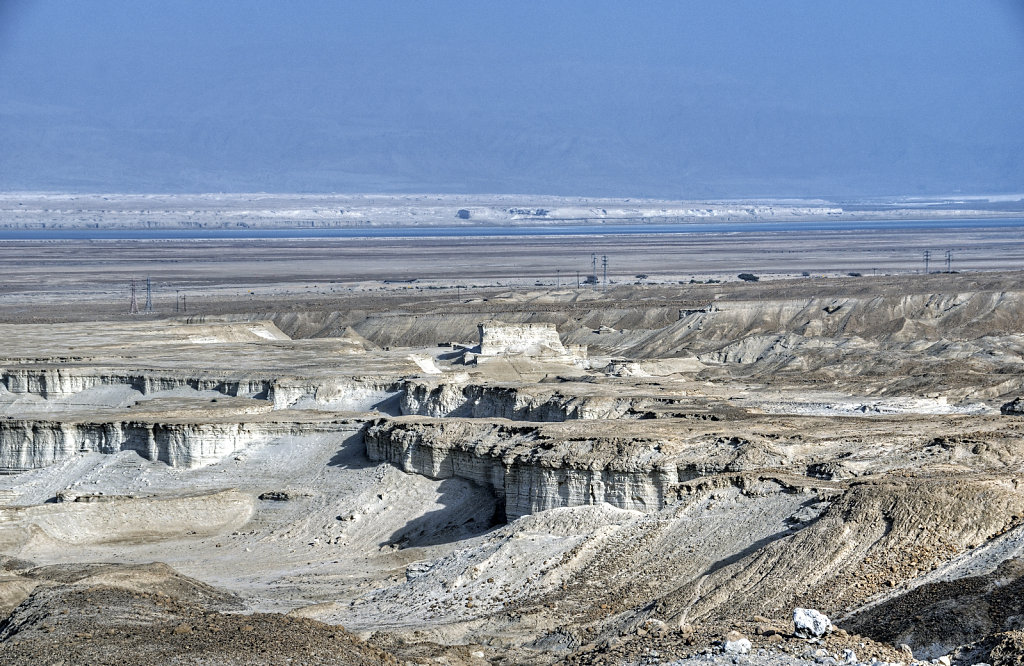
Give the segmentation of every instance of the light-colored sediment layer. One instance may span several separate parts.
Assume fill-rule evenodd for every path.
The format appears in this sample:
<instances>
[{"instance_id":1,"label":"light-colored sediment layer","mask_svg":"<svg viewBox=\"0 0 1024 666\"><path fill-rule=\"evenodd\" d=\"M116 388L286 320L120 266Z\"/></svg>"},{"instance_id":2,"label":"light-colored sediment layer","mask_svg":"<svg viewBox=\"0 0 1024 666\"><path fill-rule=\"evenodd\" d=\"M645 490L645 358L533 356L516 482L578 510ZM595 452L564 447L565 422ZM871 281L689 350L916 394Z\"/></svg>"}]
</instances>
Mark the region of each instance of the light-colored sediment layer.
<instances>
[{"instance_id":1,"label":"light-colored sediment layer","mask_svg":"<svg viewBox=\"0 0 1024 666\"><path fill-rule=\"evenodd\" d=\"M113 454L123 451L134 451L147 460L159 461L174 467L194 468L215 462L237 451L279 436L327 430L330 425L320 423L244 422L199 423L126 421L120 422L28 421L0 420L0 472L17 472L48 466L77 455L91 452Z\"/></svg>"},{"instance_id":2,"label":"light-colored sediment layer","mask_svg":"<svg viewBox=\"0 0 1024 666\"><path fill-rule=\"evenodd\" d=\"M249 494L226 489L222 492L137 501L132 498L111 497L106 501L75 501L51 503L28 507L0 508L0 547L6 552L19 552L23 549L42 549L66 544L80 546L137 541L142 542L183 536L186 532L192 536L201 537L236 529L246 524L254 513L255 499Z\"/></svg>"},{"instance_id":3,"label":"light-colored sediment layer","mask_svg":"<svg viewBox=\"0 0 1024 666\"><path fill-rule=\"evenodd\" d=\"M403 382L399 405L402 414L437 417L503 418L520 421L562 421L574 419L587 419L642 418L651 407L658 405L658 400L652 396L623 395L619 392L591 385L579 385L552 387L466 382L450 383L440 380L427 380L415 379Z\"/></svg>"},{"instance_id":4,"label":"light-colored sediment layer","mask_svg":"<svg viewBox=\"0 0 1024 666\"><path fill-rule=\"evenodd\" d=\"M438 479L457 477L491 488L505 503L505 514L510 519L551 508L603 503L625 509L648 511L663 507L667 490L679 480L677 466L657 452L655 442L624 439L570 445L566 442L541 441L537 428L487 423L481 427L474 424L442 421L427 423L401 419L371 424L364 435L367 454L371 460L391 462L406 471ZM618 458L613 452L616 447L630 455ZM605 456L595 450L603 446Z\"/></svg>"}]
</instances>

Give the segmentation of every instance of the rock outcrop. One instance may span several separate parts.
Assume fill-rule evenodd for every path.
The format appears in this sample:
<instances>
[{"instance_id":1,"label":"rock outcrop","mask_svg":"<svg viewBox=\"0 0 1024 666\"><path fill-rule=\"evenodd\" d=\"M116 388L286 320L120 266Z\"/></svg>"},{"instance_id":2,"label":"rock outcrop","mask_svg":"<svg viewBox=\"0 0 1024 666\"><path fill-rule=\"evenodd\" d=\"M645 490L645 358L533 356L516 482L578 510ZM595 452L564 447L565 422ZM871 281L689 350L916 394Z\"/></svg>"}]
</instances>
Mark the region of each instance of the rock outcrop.
<instances>
[{"instance_id":1,"label":"rock outcrop","mask_svg":"<svg viewBox=\"0 0 1024 666\"><path fill-rule=\"evenodd\" d=\"M31 367L21 368L13 367L0 371L0 386L11 394L32 394L48 400L75 394L101 386L126 386L144 395L165 391L188 389L199 391L215 391L230 396L267 397L273 385L273 379L257 377L226 379L222 376L208 376L204 373L121 372L112 370L107 371L91 368L84 369L60 367L45 368Z\"/></svg>"},{"instance_id":2,"label":"rock outcrop","mask_svg":"<svg viewBox=\"0 0 1024 666\"><path fill-rule=\"evenodd\" d=\"M175 467L194 468L215 462L238 450L276 437L331 428L329 423L320 422L300 423L263 421L206 423L130 421L94 422L17 420L0 420L0 473L14 473L47 466L79 454L94 452L112 454L121 451L135 451L145 459L162 462Z\"/></svg>"},{"instance_id":3,"label":"rock outcrop","mask_svg":"<svg viewBox=\"0 0 1024 666\"><path fill-rule=\"evenodd\" d=\"M403 384L399 401L401 414L439 417L504 418L521 421L552 422L582 419L647 418L654 401L646 396L606 394L575 387L571 393L542 386L517 386L485 384L448 383L440 381L410 380Z\"/></svg>"},{"instance_id":4,"label":"rock outcrop","mask_svg":"<svg viewBox=\"0 0 1024 666\"><path fill-rule=\"evenodd\" d=\"M1004 415L1024 415L1024 399L1018 397L1013 400L1000 406L1000 412Z\"/></svg>"},{"instance_id":5,"label":"rock outcrop","mask_svg":"<svg viewBox=\"0 0 1024 666\"><path fill-rule=\"evenodd\" d=\"M268 397L273 403L275 409L306 409L340 411L369 411L376 410L392 414L401 389L400 383L395 380L374 377L366 378L334 377L336 378L279 378L274 380L270 388Z\"/></svg>"},{"instance_id":6,"label":"rock outcrop","mask_svg":"<svg viewBox=\"0 0 1024 666\"><path fill-rule=\"evenodd\" d=\"M218 393L233 397L249 397L271 401L275 409L299 408L344 411L368 411L393 402L401 388L399 382L394 378L368 377L308 376L304 377L272 376L231 377L229 373L210 374L206 373L126 372L71 368L26 368L7 368L0 373L0 388L15 396L33 396L47 400L67 399L89 390L104 387L123 387L144 396L165 392L186 390Z\"/></svg>"},{"instance_id":7,"label":"rock outcrop","mask_svg":"<svg viewBox=\"0 0 1024 666\"><path fill-rule=\"evenodd\" d=\"M523 323L511 324L498 321L491 321L478 324L479 337L480 341L478 351L471 356L467 355L467 359L481 363L500 356L519 356L570 363L583 363L587 356L586 347L581 345L564 346L553 323Z\"/></svg>"},{"instance_id":8,"label":"rock outcrop","mask_svg":"<svg viewBox=\"0 0 1024 666\"><path fill-rule=\"evenodd\" d=\"M552 508L604 503L623 509L654 511L664 506L671 487L680 481L677 465L658 451L656 441L625 437L586 441L547 442L533 425L483 423L478 426L457 421L438 421L425 424L420 421L395 419L376 421L369 426L364 436L368 458L375 461L389 461L405 471L439 479L457 477L491 488L499 499L504 501L506 518L510 519Z\"/></svg>"},{"instance_id":9,"label":"rock outcrop","mask_svg":"<svg viewBox=\"0 0 1024 666\"><path fill-rule=\"evenodd\" d=\"M554 324L544 323L509 324L497 321L478 324L481 356L515 355L534 356L564 356L566 352Z\"/></svg>"},{"instance_id":10,"label":"rock outcrop","mask_svg":"<svg viewBox=\"0 0 1024 666\"><path fill-rule=\"evenodd\" d=\"M832 630L832 624L829 618L815 609L795 608L793 615L794 632L796 636L806 638L816 638L824 635Z\"/></svg>"}]
</instances>

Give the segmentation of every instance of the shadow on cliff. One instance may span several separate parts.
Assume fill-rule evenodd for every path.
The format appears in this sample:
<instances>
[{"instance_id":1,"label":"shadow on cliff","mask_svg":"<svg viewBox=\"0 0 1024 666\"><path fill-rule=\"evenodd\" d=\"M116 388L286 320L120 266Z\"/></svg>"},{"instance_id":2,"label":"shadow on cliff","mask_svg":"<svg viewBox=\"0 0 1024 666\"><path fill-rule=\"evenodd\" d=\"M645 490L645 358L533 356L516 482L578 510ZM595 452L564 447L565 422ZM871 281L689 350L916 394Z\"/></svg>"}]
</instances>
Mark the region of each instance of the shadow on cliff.
<instances>
[{"instance_id":1,"label":"shadow on cliff","mask_svg":"<svg viewBox=\"0 0 1024 666\"><path fill-rule=\"evenodd\" d=\"M437 489L440 495L437 501L443 508L429 512L411 521L392 534L381 546L396 546L400 548L424 547L454 542L481 534L504 522L504 506L498 502L490 490L461 479L450 478L441 482Z\"/></svg>"},{"instance_id":2,"label":"shadow on cliff","mask_svg":"<svg viewBox=\"0 0 1024 666\"><path fill-rule=\"evenodd\" d=\"M491 490L463 479L449 478L440 482L436 489L438 494L436 501L442 507L423 514L407 523L378 545L402 548L420 547L451 543L483 533L505 522L505 504L496 498ZM345 469L363 469L375 467L382 463L372 461L367 457L364 439L365 428L347 437L328 462L329 466Z\"/></svg>"},{"instance_id":3,"label":"shadow on cliff","mask_svg":"<svg viewBox=\"0 0 1024 666\"><path fill-rule=\"evenodd\" d=\"M341 442L341 446L328 462L328 466L336 467L344 469L362 469L375 467L379 464L372 461L367 457L364 439L365 427L358 432L351 435Z\"/></svg>"},{"instance_id":4,"label":"shadow on cliff","mask_svg":"<svg viewBox=\"0 0 1024 666\"><path fill-rule=\"evenodd\" d=\"M376 411L389 416L399 416L402 414L401 407L401 396L398 392L380 401L370 407L370 411Z\"/></svg>"}]
</instances>

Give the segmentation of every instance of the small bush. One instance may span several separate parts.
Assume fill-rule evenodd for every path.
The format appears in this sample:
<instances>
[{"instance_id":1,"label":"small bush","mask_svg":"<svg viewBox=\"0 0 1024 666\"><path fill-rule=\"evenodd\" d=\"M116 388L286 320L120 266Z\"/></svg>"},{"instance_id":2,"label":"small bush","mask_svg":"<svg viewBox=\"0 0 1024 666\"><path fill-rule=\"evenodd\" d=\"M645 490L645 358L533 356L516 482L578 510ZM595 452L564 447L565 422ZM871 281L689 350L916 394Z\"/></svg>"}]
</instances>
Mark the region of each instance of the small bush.
<instances>
[{"instance_id":1,"label":"small bush","mask_svg":"<svg viewBox=\"0 0 1024 666\"><path fill-rule=\"evenodd\" d=\"M456 215L459 219L466 220L470 219L471 215L469 209L459 209Z\"/></svg>"},{"instance_id":2,"label":"small bush","mask_svg":"<svg viewBox=\"0 0 1024 666\"><path fill-rule=\"evenodd\" d=\"M758 281L759 277L751 273L740 273L737 277L743 281L754 282Z\"/></svg>"}]
</instances>

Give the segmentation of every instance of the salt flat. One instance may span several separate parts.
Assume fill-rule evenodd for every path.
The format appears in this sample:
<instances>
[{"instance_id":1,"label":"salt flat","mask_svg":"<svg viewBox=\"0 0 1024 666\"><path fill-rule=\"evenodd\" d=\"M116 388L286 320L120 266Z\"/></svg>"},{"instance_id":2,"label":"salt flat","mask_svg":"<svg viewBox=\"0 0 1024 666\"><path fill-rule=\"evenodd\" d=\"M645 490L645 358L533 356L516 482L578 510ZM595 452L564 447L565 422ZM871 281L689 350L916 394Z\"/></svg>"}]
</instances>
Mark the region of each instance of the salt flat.
<instances>
[{"instance_id":1,"label":"salt flat","mask_svg":"<svg viewBox=\"0 0 1024 666\"><path fill-rule=\"evenodd\" d=\"M252 193L182 194L119 194L32 192L0 192L0 229L16 230L129 229L162 229L357 228L361 227L505 225L509 226L578 224L584 222L615 222L637 224L718 220L751 221L983 218L1019 217L1024 208L1021 196L925 198L892 198L868 201L831 201L818 199L715 200L709 201L652 199L508 195L366 194L288 194Z\"/></svg>"}]
</instances>

